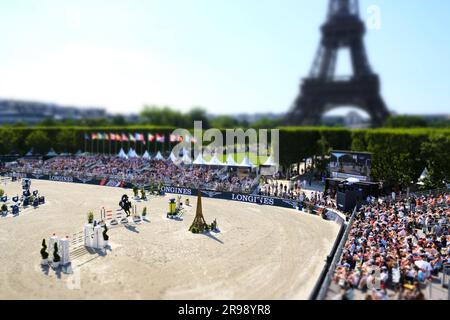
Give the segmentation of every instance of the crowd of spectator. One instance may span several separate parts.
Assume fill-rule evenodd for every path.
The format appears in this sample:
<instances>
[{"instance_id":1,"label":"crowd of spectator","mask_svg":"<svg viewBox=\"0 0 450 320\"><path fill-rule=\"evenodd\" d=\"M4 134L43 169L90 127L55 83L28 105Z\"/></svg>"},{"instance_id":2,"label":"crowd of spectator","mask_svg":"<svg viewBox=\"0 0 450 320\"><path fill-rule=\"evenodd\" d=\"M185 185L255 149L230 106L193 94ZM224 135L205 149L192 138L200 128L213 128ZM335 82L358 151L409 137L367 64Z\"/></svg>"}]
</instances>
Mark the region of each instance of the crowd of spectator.
<instances>
[{"instance_id":1,"label":"crowd of spectator","mask_svg":"<svg viewBox=\"0 0 450 320\"><path fill-rule=\"evenodd\" d=\"M216 168L209 166L185 165L177 165L169 160L151 160L140 158L123 159L117 156L99 155L81 155L72 157L56 157L45 161L21 158L14 163L9 164L7 169L11 171L38 174L46 174L87 178L110 179L127 182L138 185L159 184L182 187L209 189L207 190L242 192L246 193L251 192L255 182L255 175L251 173L247 174L241 174L227 168Z\"/></svg>"},{"instance_id":2,"label":"crowd of spectator","mask_svg":"<svg viewBox=\"0 0 450 320\"><path fill-rule=\"evenodd\" d=\"M449 231L450 209L450 193L442 193L437 195L414 197L404 200L393 200L381 202L375 201L364 206L357 212L341 257L334 275L335 284L339 285L341 292L340 299L354 299L357 294L361 297L370 300L382 300L397 299L416 300L425 299L424 289L436 275L443 270L444 266L450 264L450 238Z\"/></svg>"}]
</instances>

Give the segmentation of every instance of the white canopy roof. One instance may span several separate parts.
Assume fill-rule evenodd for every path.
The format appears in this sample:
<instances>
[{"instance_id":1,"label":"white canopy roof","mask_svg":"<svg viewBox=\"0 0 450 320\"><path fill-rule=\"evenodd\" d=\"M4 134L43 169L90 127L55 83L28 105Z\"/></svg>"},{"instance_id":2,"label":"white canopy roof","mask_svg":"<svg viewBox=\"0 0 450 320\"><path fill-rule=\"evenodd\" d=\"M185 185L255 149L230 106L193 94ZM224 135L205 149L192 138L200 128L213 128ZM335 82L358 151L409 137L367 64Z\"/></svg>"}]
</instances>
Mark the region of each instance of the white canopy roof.
<instances>
[{"instance_id":1,"label":"white canopy roof","mask_svg":"<svg viewBox=\"0 0 450 320\"><path fill-rule=\"evenodd\" d=\"M188 153L185 153L183 157L182 158L182 162L185 164L192 164L192 160L190 156L189 157Z\"/></svg>"},{"instance_id":2,"label":"white canopy roof","mask_svg":"<svg viewBox=\"0 0 450 320\"><path fill-rule=\"evenodd\" d=\"M47 156L57 156L57 154L52 147L49 152L48 151Z\"/></svg>"},{"instance_id":3,"label":"white canopy roof","mask_svg":"<svg viewBox=\"0 0 450 320\"><path fill-rule=\"evenodd\" d=\"M209 165L220 166L224 165L224 163L223 163L218 159L217 154L214 154L214 155L208 163Z\"/></svg>"},{"instance_id":4,"label":"white canopy roof","mask_svg":"<svg viewBox=\"0 0 450 320\"><path fill-rule=\"evenodd\" d=\"M266 166L276 166L276 164L273 159L272 155L270 155L268 159L265 161L263 165Z\"/></svg>"},{"instance_id":5,"label":"white canopy roof","mask_svg":"<svg viewBox=\"0 0 450 320\"><path fill-rule=\"evenodd\" d=\"M164 158L159 150L158 152L154 159L157 160L164 160Z\"/></svg>"},{"instance_id":6,"label":"white canopy roof","mask_svg":"<svg viewBox=\"0 0 450 320\"><path fill-rule=\"evenodd\" d=\"M254 167L254 165L247 156L243 159L243 160L239 166L244 167Z\"/></svg>"},{"instance_id":7,"label":"white canopy roof","mask_svg":"<svg viewBox=\"0 0 450 320\"><path fill-rule=\"evenodd\" d=\"M128 157L126 153L124 152L123 148L121 148L119 154L118 152L118 157L122 158L123 159L128 159Z\"/></svg>"},{"instance_id":8,"label":"white canopy roof","mask_svg":"<svg viewBox=\"0 0 450 320\"><path fill-rule=\"evenodd\" d=\"M137 158L139 157L135 150L132 148L131 147L128 153L128 157L131 158Z\"/></svg>"},{"instance_id":9,"label":"white canopy roof","mask_svg":"<svg viewBox=\"0 0 450 320\"><path fill-rule=\"evenodd\" d=\"M151 157L147 150L146 150L142 157L143 159L150 160L151 158Z\"/></svg>"},{"instance_id":10,"label":"white canopy roof","mask_svg":"<svg viewBox=\"0 0 450 320\"><path fill-rule=\"evenodd\" d=\"M237 166L237 164L234 159L232 155L231 154L229 155L228 156L226 160L226 165L231 166Z\"/></svg>"},{"instance_id":11,"label":"white canopy roof","mask_svg":"<svg viewBox=\"0 0 450 320\"><path fill-rule=\"evenodd\" d=\"M205 160L203 158L202 154L200 153L193 163L193 164L198 165L203 165L207 164Z\"/></svg>"},{"instance_id":12,"label":"white canopy roof","mask_svg":"<svg viewBox=\"0 0 450 320\"><path fill-rule=\"evenodd\" d=\"M169 157L170 160L175 163L176 162L179 160L175 155L172 151Z\"/></svg>"}]
</instances>

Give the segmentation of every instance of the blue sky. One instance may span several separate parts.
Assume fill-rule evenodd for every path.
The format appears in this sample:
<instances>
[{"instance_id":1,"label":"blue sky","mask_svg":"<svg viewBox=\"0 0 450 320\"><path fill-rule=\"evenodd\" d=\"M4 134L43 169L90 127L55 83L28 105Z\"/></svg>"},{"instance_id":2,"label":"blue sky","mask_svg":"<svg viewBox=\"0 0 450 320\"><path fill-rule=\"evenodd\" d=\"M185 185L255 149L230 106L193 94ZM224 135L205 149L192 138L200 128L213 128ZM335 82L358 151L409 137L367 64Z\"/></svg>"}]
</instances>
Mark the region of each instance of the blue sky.
<instances>
[{"instance_id":1,"label":"blue sky","mask_svg":"<svg viewBox=\"0 0 450 320\"><path fill-rule=\"evenodd\" d=\"M58 0L0 0L0 97L47 101L73 105L106 107L112 112L138 112L144 104L169 105L185 111L193 106L202 106L212 113L269 112L285 112L298 94L300 79L308 74L320 39L319 26L324 22L328 0L82 0L78 1ZM450 45L448 30L449 1L441 0L420 1L416 0L360 0L362 18L367 19L367 8L375 4L381 11L381 28L367 32L366 43L372 68L382 76L383 96L391 109L399 113L450 113ZM339 70L345 72L348 68L344 54Z\"/></svg>"}]
</instances>

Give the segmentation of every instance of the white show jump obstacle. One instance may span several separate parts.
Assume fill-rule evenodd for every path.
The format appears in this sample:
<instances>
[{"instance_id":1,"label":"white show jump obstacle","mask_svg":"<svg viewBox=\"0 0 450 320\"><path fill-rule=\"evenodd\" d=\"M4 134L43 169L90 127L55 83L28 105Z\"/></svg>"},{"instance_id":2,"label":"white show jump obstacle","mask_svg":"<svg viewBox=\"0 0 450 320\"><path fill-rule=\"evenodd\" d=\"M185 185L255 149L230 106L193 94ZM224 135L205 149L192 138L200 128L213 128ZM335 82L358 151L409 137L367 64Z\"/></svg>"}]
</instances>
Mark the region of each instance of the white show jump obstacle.
<instances>
[{"instance_id":1,"label":"white show jump obstacle","mask_svg":"<svg viewBox=\"0 0 450 320\"><path fill-rule=\"evenodd\" d=\"M110 226L117 226L120 224L125 225L129 223L128 217L126 215L122 210L116 210L115 215L114 214L113 210L107 210L104 208L102 208L100 213L101 217L101 220L108 224L108 222ZM136 214L137 212L137 207L135 204L132 208L131 217L132 215L132 222L137 223L141 222L142 218Z\"/></svg>"},{"instance_id":2,"label":"white show jump obstacle","mask_svg":"<svg viewBox=\"0 0 450 320\"><path fill-rule=\"evenodd\" d=\"M90 223L84 225L84 243L85 247L89 248L98 249L103 249L105 245L104 244L103 234L103 229L101 225L96 225L94 228L94 224L88 224Z\"/></svg>"},{"instance_id":3,"label":"white show jump obstacle","mask_svg":"<svg viewBox=\"0 0 450 320\"><path fill-rule=\"evenodd\" d=\"M59 256L61 257L60 264L60 265L64 266L70 263L71 262L70 257L70 250L71 242L68 237L62 238L57 237L55 234L49 238L47 250L49 254L49 261L52 262L53 260L54 247L55 243L57 244L58 252Z\"/></svg>"}]
</instances>

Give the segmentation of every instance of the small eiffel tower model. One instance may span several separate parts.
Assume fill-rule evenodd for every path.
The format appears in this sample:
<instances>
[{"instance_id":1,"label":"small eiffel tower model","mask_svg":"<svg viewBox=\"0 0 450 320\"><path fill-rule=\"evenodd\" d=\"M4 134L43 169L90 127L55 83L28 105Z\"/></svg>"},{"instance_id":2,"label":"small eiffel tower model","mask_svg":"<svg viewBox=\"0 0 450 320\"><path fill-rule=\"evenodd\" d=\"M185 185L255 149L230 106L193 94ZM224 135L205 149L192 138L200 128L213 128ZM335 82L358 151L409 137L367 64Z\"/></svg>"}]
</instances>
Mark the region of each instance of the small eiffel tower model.
<instances>
[{"instance_id":1,"label":"small eiffel tower model","mask_svg":"<svg viewBox=\"0 0 450 320\"><path fill-rule=\"evenodd\" d=\"M199 190L198 189L197 206L196 211L196 215L192 224L188 231L190 231L194 233L202 233L205 231L209 230L209 227L204 218L202 211L201 191Z\"/></svg>"}]
</instances>

